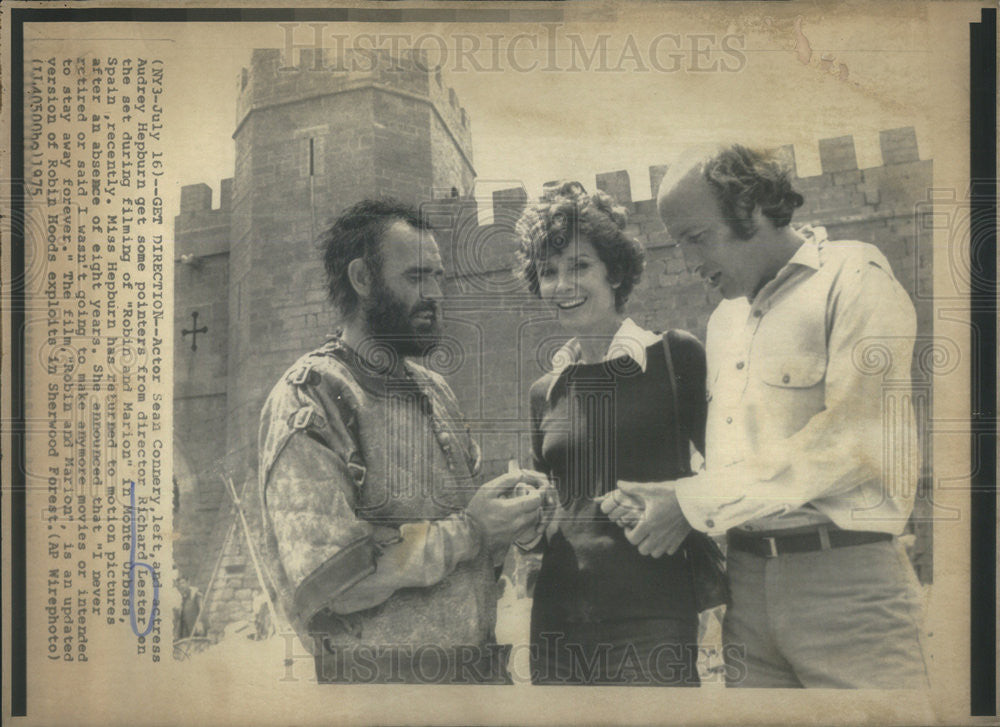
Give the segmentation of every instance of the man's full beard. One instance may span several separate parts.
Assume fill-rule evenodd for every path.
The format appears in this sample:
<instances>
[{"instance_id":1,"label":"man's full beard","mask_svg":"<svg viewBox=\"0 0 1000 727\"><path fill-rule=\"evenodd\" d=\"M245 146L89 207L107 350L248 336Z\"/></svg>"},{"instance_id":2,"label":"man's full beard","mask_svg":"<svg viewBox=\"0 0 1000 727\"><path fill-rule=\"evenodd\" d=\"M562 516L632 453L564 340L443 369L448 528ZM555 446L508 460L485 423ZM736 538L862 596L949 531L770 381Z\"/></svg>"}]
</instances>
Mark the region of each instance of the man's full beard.
<instances>
[{"instance_id":1,"label":"man's full beard","mask_svg":"<svg viewBox=\"0 0 1000 727\"><path fill-rule=\"evenodd\" d=\"M436 302L432 300L422 301L409 309L379 278L374 283L372 296L364 304L364 313L368 329L378 344L390 347L399 356L426 356L440 339L440 328L438 320L438 308ZM433 316L430 325L426 326L415 323L413 316L419 313L429 313Z\"/></svg>"}]
</instances>

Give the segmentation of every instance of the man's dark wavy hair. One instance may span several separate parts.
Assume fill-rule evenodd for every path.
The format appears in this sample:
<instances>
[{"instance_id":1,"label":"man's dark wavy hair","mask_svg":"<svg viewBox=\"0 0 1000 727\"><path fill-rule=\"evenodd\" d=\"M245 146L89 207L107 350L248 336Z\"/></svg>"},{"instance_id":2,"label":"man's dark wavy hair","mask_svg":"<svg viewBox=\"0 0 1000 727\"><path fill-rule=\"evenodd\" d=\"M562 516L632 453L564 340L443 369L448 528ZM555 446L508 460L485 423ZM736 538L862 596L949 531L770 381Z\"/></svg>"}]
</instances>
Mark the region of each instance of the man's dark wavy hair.
<instances>
[{"instance_id":1,"label":"man's dark wavy hair","mask_svg":"<svg viewBox=\"0 0 1000 727\"><path fill-rule=\"evenodd\" d=\"M743 239L750 239L757 232L751 216L758 205L762 213L778 228L786 226L790 223L794 210L803 204L804 198L792 188L790 170L773 152L749 148L737 143L722 149L704 162L702 170L704 177L712 189L725 219L736 234Z\"/></svg>"},{"instance_id":2,"label":"man's dark wavy hair","mask_svg":"<svg viewBox=\"0 0 1000 727\"><path fill-rule=\"evenodd\" d=\"M348 277L348 266L353 259L362 258L374 276L380 276L383 258L380 246L382 238L390 226L398 221L403 221L418 229L429 230L430 226L423 220L415 207L392 198L380 198L363 200L344 211L321 236L320 243L322 247L329 299L344 315L351 315L357 308L360 301Z\"/></svg>"}]
</instances>

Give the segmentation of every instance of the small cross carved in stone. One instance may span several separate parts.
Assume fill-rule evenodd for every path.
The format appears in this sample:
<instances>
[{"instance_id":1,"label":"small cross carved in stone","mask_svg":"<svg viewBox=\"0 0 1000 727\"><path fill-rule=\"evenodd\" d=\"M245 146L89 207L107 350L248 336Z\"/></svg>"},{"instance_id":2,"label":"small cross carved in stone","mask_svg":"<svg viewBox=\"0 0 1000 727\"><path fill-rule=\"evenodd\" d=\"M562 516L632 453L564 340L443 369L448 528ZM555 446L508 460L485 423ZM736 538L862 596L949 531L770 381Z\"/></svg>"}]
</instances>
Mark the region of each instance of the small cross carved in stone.
<instances>
[{"instance_id":1,"label":"small cross carved in stone","mask_svg":"<svg viewBox=\"0 0 1000 727\"><path fill-rule=\"evenodd\" d=\"M197 350L196 338L198 333L207 333L207 326L198 327L197 324L198 316L198 312L194 311L192 314L193 323L192 324L192 329L182 329L182 338L188 334L192 334L192 350L195 351Z\"/></svg>"}]
</instances>

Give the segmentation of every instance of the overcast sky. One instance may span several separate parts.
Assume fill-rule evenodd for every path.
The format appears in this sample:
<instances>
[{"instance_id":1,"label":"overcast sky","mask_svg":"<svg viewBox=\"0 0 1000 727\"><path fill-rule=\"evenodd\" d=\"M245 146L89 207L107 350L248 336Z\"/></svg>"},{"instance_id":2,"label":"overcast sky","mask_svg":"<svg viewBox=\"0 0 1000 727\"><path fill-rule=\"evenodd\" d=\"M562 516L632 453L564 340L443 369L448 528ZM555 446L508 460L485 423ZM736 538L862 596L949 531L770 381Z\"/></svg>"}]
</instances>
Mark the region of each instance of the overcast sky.
<instances>
[{"instance_id":1,"label":"overcast sky","mask_svg":"<svg viewBox=\"0 0 1000 727\"><path fill-rule=\"evenodd\" d=\"M481 182L521 183L535 196L545 180L575 177L591 188L597 172L625 169L631 174L633 199L649 199L648 166L670 161L685 145L721 139L743 139L760 144L795 144L800 175L819 173L817 139L853 134L860 168L881 164L878 130L912 125L917 128L921 158L933 158L932 140L923 113L933 101L924 70L932 37L918 4L698 4L564 5L563 23L331 23L322 29L324 43L334 44L333 35L347 36L349 44L389 46L378 34L392 33L404 48L417 42L442 64L444 81L453 87L471 119L475 166ZM238 78L254 47L282 47L287 31L273 23L208 24L102 23L83 28L93 42L76 41L77 52L141 54L165 59L169 189L165 197L167 214L176 214L181 185L206 182L218 193L218 180L233 175L233 135ZM26 53L66 48L67 29L58 24L28 26ZM303 24L294 30L296 43L312 41L312 29ZM81 23L71 31L79 39Z\"/></svg>"}]
</instances>

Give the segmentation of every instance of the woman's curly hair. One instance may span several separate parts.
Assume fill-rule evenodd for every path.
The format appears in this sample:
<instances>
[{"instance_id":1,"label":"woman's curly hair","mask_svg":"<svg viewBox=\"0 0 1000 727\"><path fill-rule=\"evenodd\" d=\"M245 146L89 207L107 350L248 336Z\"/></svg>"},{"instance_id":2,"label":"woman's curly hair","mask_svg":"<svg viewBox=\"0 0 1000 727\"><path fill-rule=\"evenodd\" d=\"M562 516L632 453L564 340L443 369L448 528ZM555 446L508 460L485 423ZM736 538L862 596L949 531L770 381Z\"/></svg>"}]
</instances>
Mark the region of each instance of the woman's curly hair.
<instances>
[{"instance_id":1,"label":"woman's curly hair","mask_svg":"<svg viewBox=\"0 0 1000 727\"><path fill-rule=\"evenodd\" d=\"M622 311L632 291L641 278L645 262L645 253L640 243L624 234L627 218L627 211L616 203L612 197L603 191L587 194L580 182L568 181L547 192L539 203L527 207L515 227L521 245L517 253L518 272L534 295L540 295L538 267L550 255L558 255L579 236L592 243L599 258L607 268L609 282L615 286L615 310Z\"/></svg>"}]
</instances>

